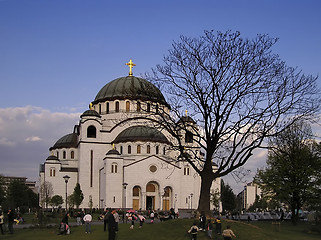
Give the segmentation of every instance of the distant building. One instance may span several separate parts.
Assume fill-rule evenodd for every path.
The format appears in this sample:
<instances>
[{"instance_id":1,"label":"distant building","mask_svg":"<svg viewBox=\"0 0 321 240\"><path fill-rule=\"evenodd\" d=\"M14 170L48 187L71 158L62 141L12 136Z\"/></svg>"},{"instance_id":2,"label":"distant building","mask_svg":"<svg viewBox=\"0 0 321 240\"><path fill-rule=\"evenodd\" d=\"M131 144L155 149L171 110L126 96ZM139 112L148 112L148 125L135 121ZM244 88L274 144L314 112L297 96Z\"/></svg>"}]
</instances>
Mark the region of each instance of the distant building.
<instances>
[{"instance_id":1,"label":"distant building","mask_svg":"<svg viewBox=\"0 0 321 240\"><path fill-rule=\"evenodd\" d=\"M245 186L243 191L240 193L242 201L242 208L247 210L255 201L256 200L256 196L258 196L260 197L262 192L258 185L252 182L250 183L249 183Z\"/></svg>"},{"instance_id":2,"label":"distant building","mask_svg":"<svg viewBox=\"0 0 321 240\"><path fill-rule=\"evenodd\" d=\"M6 192L8 187L11 182L18 181L25 184L32 190L36 193L37 193L36 182L37 181L27 181L27 178L25 177L6 176L1 176L3 189L4 189Z\"/></svg>"}]
</instances>

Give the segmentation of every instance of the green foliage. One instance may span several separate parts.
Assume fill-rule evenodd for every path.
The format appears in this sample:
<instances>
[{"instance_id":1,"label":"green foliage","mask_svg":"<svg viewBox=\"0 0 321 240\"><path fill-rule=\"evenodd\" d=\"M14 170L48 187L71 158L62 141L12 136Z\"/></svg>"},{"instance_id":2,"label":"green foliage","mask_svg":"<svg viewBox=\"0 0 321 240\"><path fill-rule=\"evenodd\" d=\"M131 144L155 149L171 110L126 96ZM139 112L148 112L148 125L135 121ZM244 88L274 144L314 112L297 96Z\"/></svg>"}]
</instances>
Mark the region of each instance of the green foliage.
<instances>
[{"instance_id":1,"label":"green foliage","mask_svg":"<svg viewBox=\"0 0 321 240\"><path fill-rule=\"evenodd\" d=\"M312 132L310 126L303 122L299 122L288 129L271 140L267 163L267 168L258 172L256 179L261 185L265 195L269 195L275 199L290 206L292 214L292 220L294 224L298 219L298 214L301 207L305 204L312 204L320 203L320 199L318 193L320 191L321 169L320 146L316 142L311 140Z\"/></svg>"},{"instance_id":2,"label":"green foliage","mask_svg":"<svg viewBox=\"0 0 321 240\"><path fill-rule=\"evenodd\" d=\"M79 208L79 204L80 206L84 198L82 191L80 187L80 185L81 184L77 183L74 189L73 194L73 201L77 208Z\"/></svg>"},{"instance_id":3,"label":"green foliage","mask_svg":"<svg viewBox=\"0 0 321 240\"><path fill-rule=\"evenodd\" d=\"M53 207L60 207L64 202L63 198L61 198L63 197L59 195L55 195L51 198L50 203Z\"/></svg>"},{"instance_id":4,"label":"green foliage","mask_svg":"<svg viewBox=\"0 0 321 240\"><path fill-rule=\"evenodd\" d=\"M222 203L223 211L227 211L231 212L236 209L236 197L231 187L227 184L226 185L222 179L221 184L221 199Z\"/></svg>"}]
</instances>

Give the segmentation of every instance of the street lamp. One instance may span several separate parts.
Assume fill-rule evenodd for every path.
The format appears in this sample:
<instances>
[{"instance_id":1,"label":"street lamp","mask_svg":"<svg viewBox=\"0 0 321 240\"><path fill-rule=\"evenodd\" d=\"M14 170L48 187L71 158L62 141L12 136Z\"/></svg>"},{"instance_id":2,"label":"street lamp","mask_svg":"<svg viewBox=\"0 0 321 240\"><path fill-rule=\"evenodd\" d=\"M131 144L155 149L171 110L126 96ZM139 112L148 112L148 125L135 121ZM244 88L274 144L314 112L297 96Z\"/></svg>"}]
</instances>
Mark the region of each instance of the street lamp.
<instances>
[{"instance_id":1,"label":"street lamp","mask_svg":"<svg viewBox=\"0 0 321 240\"><path fill-rule=\"evenodd\" d=\"M126 189L128 185L129 184L125 182L122 184L124 189L124 194L123 207L125 210L126 206Z\"/></svg>"},{"instance_id":2,"label":"street lamp","mask_svg":"<svg viewBox=\"0 0 321 240\"><path fill-rule=\"evenodd\" d=\"M66 213L67 211L67 187L68 181L70 177L67 175L66 175L62 178L65 180L66 186L66 194L65 192L66 196L65 200L66 202Z\"/></svg>"},{"instance_id":3,"label":"street lamp","mask_svg":"<svg viewBox=\"0 0 321 240\"><path fill-rule=\"evenodd\" d=\"M191 198L191 210L192 208L192 201L193 193L190 194Z\"/></svg>"}]
</instances>

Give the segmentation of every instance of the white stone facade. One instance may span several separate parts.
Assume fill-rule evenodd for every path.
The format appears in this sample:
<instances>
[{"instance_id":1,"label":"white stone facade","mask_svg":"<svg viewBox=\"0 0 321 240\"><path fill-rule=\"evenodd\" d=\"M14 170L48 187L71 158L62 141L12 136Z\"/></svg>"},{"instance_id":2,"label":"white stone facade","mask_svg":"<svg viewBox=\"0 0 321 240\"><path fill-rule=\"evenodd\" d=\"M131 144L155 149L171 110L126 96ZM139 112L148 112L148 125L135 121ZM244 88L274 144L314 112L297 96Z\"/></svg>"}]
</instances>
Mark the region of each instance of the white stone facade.
<instances>
[{"instance_id":1,"label":"white stone facade","mask_svg":"<svg viewBox=\"0 0 321 240\"><path fill-rule=\"evenodd\" d=\"M169 113L168 107L162 104L144 99L122 98L103 101L94 101L92 108L81 115L79 124L75 126L74 131L71 135L62 138L50 149L52 154L40 168L40 182L51 182L54 191L53 195L61 195L65 200L66 185L62 176L68 175L70 178L67 185L68 195L72 194L75 186L78 182L85 197L80 208L88 208L91 200L93 208L124 208L166 210L172 209L197 209L200 190L200 177L192 167L186 162L177 162L177 153L171 150L171 141L168 133L164 132L160 133L167 141L160 141L151 137L147 138L136 138L130 139L131 134L125 137L130 138L126 141L120 137L126 129L146 128L153 129L146 121L138 118L151 111L161 110ZM195 147L200 155L200 150L195 142L186 142L186 147ZM212 184L212 190L220 189L220 178ZM148 109L148 111L141 111L141 109Z\"/></svg>"}]
</instances>

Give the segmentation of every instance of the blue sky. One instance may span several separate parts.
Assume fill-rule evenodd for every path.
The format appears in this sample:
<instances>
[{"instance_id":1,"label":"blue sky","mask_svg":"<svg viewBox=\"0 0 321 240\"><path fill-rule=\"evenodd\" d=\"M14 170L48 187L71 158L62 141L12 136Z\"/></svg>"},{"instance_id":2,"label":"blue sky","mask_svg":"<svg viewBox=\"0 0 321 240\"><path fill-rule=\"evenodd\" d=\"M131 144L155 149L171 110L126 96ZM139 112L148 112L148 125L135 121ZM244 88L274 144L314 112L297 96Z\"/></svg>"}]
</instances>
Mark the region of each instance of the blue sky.
<instances>
[{"instance_id":1,"label":"blue sky","mask_svg":"<svg viewBox=\"0 0 321 240\"><path fill-rule=\"evenodd\" d=\"M148 71L157 64L162 63L162 58L171 47L171 43L182 35L196 37L202 34L204 30L240 31L243 37L251 38L260 33L280 38L273 50L291 66L298 67L308 74L318 75L321 71L321 1L317 0L298 1L294 0L220 0L170 0L157 1L149 0L125 1L77 0L0 0L0 161L1 165L0 174L25 176L32 180L38 180L38 167L49 154L48 150L61 136L70 133L79 119L79 114L88 109L88 105L104 85L114 79L128 74L128 67L124 64L132 59L137 66L133 69L134 75L138 76ZM253 161L248 164L249 169L263 164L263 158L259 161Z\"/></svg>"}]
</instances>

